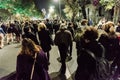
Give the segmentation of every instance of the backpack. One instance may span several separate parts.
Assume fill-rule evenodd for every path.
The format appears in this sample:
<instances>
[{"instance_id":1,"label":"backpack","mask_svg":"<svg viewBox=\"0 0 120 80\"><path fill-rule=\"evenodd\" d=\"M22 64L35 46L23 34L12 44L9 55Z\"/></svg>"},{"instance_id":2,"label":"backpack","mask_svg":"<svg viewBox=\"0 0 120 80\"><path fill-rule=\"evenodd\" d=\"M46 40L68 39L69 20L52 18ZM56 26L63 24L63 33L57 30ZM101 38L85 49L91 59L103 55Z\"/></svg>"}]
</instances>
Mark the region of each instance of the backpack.
<instances>
[{"instance_id":1,"label":"backpack","mask_svg":"<svg viewBox=\"0 0 120 80\"><path fill-rule=\"evenodd\" d=\"M95 73L96 67L96 60L92 57L95 55L91 55L89 52L85 51L87 50L82 48L80 51L80 54L78 54L77 61L78 66L77 67L75 74L75 80L93 80L93 74Z\"/></svg>"},{"instance_id":2,"label":"backpack","mask_svg":"<svg viewBox=\"0 0 120 80\"><path fill-rule=\"evenodd\" d=\"M88 50L86 50L88 54L92 56L96 61L96 68L95 73L93 77L93 80L105 80L109 79L110 73L110 67L108 62L104 57L98 58L94 55L94 53Z\"/></svg>"}]
</instances>

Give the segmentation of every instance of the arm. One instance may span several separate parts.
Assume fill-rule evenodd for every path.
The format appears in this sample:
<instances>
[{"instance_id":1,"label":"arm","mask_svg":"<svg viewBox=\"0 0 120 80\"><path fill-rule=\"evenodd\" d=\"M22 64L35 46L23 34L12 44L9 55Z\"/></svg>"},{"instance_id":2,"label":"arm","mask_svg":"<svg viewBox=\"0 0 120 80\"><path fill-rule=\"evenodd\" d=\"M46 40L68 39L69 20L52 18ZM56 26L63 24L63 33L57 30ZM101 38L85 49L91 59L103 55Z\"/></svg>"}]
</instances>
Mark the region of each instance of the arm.
<instances>
[{"instance_id":1,"label":"arm","mask_svg":"<svg viewBox=\"0 0 120 80\"><path fill-rule=\"evenodd\" d=\"M0 32L4 34L5 36L5 33L3 29L1 27L0 31L1 30Z\"/></svg>"},{"instance_id":2,"label":"arm","mask_svg":"<svg viewBox=\"0 0 120 80\"><path fill-rule=\"evenodd\" d=\"M58 31L55 35L55 37L54 41L55 45L58 45L59 43L59 36Z\"/></svg>"}]
</instances>

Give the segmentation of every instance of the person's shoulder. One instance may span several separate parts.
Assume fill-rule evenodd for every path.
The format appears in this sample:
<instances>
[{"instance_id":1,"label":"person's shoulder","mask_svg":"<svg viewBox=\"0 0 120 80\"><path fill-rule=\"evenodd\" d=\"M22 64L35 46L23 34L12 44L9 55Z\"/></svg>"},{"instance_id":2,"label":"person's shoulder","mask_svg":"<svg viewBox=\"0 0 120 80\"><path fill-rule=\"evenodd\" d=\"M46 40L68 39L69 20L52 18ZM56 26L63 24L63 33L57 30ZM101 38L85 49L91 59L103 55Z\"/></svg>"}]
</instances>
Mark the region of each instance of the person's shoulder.
<instances>
[{"instance_id":1,"label":"person's shoulder","mask_svg":"<svg viewBox=\"0 0 120 80\"><path fill-rule=\"evenodd\" d=\"M42 57L46 56L44 51L41 49L38 53L39 58L40 57Z\"/></svg>"},{"instance_id":2,"label":"person's shoulder","mask_svg":"<svg viewBox=\"0 0 120 80\"><path fill-rule=\"evenodd\" d=\"M108 34L106 33L104 33L99 36L103 38L108 38Z\"/></svg>"},{"instance_id":3,"label":"person's shoulder","mask_svg":"<svg viewBox=\"0 0 120 80\"><path fill-rule=\"evenodd\" d=\"M18 57L26 56L28 55L20 53L19 52Z\"/></svg>"},{"instance_id":4,"label":"person's shoulder","mask_svg":"<svg viewBox=\"0 0 120 80\"><path fill-rule=\"evenodd\" d=\"M22 53L18 54L17 59L24 59L22 58L27 55L23 54L20 54Z\"/></svg>"},{"instance_id":5,"label":"person's shoulder","mask_svg":"<svg viewBox=\"0 0 120 80\"><path fill-rule=\"evenodd\" d=\"M62 32L59 30L55 33L58 34Z\"/></svg>"},{"instance_id":6,"label":"person's shoulder","mask_svg":"<svg viewBox=\"0 0 120 80\"><path fill-rule=\"evenodd\" d=\"M37 48L39 48L39 51L36 53L40 54L44 54L45 53L40 45L37 45Z\"/></svg>"},{"instance_id":7,"label":"person's shoulder","mask_svg":"<svg viewBox=\"0 0 120 80\"><path fill-rule=\"evenodd\" d=\"M68 30L65 30L65 32L70 34L72 33Z\"/></svg>"},{"instance_id":8,"label":"person's shoulder","mask_svg":"<svg viewBox=\"0 0 120 80\"><path fill-rule=\"evenodd\" d=\"M87 49L81 49L80 52L79 56L78 54L78 59L79 59L82 60L80 59L87 61L85 60L89 60L94 59L95 61L95 56L93 52L91 50Z\"/></svg>"}]
</instances>

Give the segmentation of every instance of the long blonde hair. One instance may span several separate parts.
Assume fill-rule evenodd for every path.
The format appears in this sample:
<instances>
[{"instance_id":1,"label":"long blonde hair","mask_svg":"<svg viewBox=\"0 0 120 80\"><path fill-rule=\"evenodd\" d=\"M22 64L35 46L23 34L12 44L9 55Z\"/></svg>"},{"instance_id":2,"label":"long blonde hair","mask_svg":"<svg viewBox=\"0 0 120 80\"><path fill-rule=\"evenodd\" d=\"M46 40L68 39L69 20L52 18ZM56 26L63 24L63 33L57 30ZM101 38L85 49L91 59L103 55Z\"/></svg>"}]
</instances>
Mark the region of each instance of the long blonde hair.
<instances>
[{"instance_id":1,"label":"long blonde hair","mask_svg":"<svg viewBox=\"0 0 120 80\"><path fill-rule=\"evenodd\" d=\"M38 31L42 31L40 30L45 29L47 28L45 24L43 23L39 23L38 26Z\"/></svg>"},{"instance_id":2,"label":"long blonde hair","mask_svg":"<svg viewBox=\"0 0 120 80\"><path fill-rule=\"evenodd\" d=\"M34 54L39 52L41 49L38 45L35 44L33 40L32 42L32 40L28 38L24 38L22 41L22 45L20 54L25 54L33 56Z\"/></svg>"}]
</instances>

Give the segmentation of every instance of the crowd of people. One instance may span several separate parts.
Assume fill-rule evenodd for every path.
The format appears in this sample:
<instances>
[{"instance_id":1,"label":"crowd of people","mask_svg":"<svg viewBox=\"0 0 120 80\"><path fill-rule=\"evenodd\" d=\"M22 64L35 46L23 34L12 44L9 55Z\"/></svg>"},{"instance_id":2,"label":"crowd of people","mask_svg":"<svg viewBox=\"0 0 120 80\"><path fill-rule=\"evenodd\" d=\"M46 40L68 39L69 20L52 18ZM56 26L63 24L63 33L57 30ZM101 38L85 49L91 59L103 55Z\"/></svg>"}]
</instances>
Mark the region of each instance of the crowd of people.
<instances>
[{"instance_id":1,"label":"crowd of people","mask_svg":"<svg viewBox=\"0 0 120 80\"><path fill-rule=\"evenodd\" d=\"M50 77L48 73L50 62L50 50L52 49L51 45L56 45L60 54L60 60L61 64L60 73L64 75L66 72L66 57L69 57L68 56L72 58L72 53L76 53L77 55L77 62L78 66L75 73L75 80L94 80L93 75L95 73L96 65L95 60L91 57L85 52L82 50L88 50L92 52L97 59L102 58L104 57L108 62L111 69L110 70L110 74L112 74L112 79L117 80L118 77L120 73L120 20L116 26L112 21L100 21L98 25L95 26L91 23L89 26L89 21L85 19L84 19L79 22L75 22L62 20L58 20L56 19L52 21L48 19L47 19L43 21L38 20L36 21L32 21L18 22L20 21L9 22L8 24L4 23L1 24L0 31L0 49L4 48L5 40L8 45L9 45L13 43L14 42L21 43L22 44L21 51L17 57L16 74L16 79L19 80L30 80L31 75L32 76L32 80L50 80ZM76 44L76 52L72 52L73 46L73 40ZM117 65L117 69L112 73L113 67L114 69ZM56 35L53 39L52 35ZM35 65L34 63L35 60Z\"/></svg>"}]
</instances>

